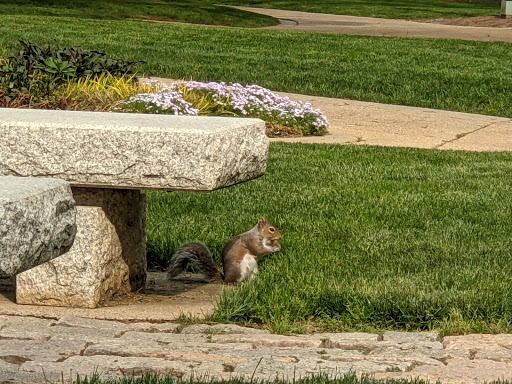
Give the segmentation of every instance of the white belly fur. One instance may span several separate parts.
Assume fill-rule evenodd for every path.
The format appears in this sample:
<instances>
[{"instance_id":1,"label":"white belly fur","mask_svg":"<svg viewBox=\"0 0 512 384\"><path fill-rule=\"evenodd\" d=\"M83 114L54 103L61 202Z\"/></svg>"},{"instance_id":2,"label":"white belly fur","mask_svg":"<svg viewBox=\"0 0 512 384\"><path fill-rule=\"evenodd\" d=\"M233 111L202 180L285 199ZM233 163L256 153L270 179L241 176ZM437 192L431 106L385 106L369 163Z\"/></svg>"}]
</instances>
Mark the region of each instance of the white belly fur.
<instances>
[{"instance_id":1,"label":"white belly fur","mask_svg":"<svg viewBox=\"0 0 512 384\"><path fill-rule=\"evenodd\" d=\"M242 282L244 281L253 279L255 275L258 271L258 267L257 263L256 258L249 254L246 254L240 262L240 277L239 281Z\"/></svg>"}]
</instances>

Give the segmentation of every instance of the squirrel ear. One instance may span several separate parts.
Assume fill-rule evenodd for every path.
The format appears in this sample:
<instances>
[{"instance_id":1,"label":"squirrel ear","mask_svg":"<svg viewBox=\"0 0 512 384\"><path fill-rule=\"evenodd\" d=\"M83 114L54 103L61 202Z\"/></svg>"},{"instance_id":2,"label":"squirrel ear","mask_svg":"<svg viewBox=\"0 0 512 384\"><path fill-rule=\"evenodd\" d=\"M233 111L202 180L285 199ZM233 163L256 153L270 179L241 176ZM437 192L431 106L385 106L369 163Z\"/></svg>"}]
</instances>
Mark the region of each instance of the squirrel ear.
<instances>
[{"instance_id":1,"label":"squirrel ear","mask_svg":"<svg viewBox=\"0 0 512 384\"><path fill-rule=\"evenodd\" d=\"M264 226L266 223L266 221L264 217L261 217L259 220L258 225L260 228L264 227Z\"/></svg>"}]
</instances>

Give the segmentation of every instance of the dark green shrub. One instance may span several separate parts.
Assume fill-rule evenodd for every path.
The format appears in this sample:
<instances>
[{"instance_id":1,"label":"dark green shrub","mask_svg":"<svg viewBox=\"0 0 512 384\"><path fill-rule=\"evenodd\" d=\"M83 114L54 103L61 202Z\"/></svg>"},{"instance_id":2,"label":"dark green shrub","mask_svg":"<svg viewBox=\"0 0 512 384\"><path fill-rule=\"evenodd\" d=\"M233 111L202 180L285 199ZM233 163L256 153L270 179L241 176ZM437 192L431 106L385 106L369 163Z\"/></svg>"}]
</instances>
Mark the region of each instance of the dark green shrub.
<instances>
[{"instance_id":1,"label":"dark green shrub","mask_svg":"<svg viewBox=\"0 0 512 384\"><path fill-rule=\"evenodd\" d=\"M89 51L79 48L68 47L63 49L59 56L65 58L75 70L77 77L83 77L89 75L99 75L103 73L109 73L115 76L130 75L134 74L134 70L137 65L145 62L142 61L131 62L120 58L115 59L108 56L107 54L95 51Z\"/></svg>"},{"instance_id":2,"label":"dark green shrub","mask_svg":"<svg viewBox=\"0 0 512 384\"><path fill-rule=\"evenodd\" d=\"M120 75L133 75L135 66L143 62L133 62L112 58L104 53L86 50L82 48L68 47L61 49L48 45L40 45L20 41L22 50L12 50L12 56L0 62L0 102L0 106L10 106L16 100L31 100L31 103L40 103L52 95L55 90L71 78L79 78L109 73L115 76Z\"/></svg>"}]
</instances>

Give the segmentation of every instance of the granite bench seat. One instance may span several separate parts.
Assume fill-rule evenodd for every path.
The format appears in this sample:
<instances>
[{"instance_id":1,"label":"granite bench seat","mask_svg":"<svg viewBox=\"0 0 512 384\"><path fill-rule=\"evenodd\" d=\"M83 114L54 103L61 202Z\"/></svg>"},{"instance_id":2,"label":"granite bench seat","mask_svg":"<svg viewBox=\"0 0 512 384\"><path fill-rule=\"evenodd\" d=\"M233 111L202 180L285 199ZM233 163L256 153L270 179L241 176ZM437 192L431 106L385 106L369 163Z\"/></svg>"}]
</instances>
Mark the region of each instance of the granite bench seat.
<instances>
[{"instance_id":1,"label":"granite bench seat","mask_svg":"<svg viewBox=\"0 0 512 384\"><path fill-rule=\"evenodd\" d=\"M0 175L60 178L70 183L77 206L77 234L73 247L64 255L17 275L17 287L16 298L18 303L84 307L96 307L116 294L145 288L146 276L145 225L145 197L141 190L186 191L211 191L256 178L265 173L269 146L263 121L256 119L135 114L117 113L11 109L0 109Z\"/></svg>"}]
</instances>

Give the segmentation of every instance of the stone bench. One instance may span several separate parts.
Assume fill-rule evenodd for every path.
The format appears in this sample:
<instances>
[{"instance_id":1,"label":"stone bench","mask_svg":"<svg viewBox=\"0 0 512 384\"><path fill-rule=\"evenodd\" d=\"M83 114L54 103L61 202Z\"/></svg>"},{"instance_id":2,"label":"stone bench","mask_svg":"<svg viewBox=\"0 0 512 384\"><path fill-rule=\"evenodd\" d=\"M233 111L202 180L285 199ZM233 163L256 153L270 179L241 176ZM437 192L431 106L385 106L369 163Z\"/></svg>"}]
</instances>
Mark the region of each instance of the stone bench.
<instances>
[{"instance_id":1,"label":"stone bench","mask_svg":"<svg viewBox=\"0 0 512 384\"><path fill-rule=\"evenodd\" d=\"M265 172L269 145L263 120L254 119L86 112L10 109L0 109L0 175L43 177L53 177L65 180L70 184L77 207L77 235L73 246L68 253L44 264L17 275L16 299L18 303L84 307L93 308L110 299L113 295L144 288L146 280L145 218L145 196L140 190L189 191L210 191L259 177Z\"/></svg>"},{"instance_id":2,"label":"stone bench","mask_svg":"<svg viewBox=\"0 0 512 384\"><path fill-rule=\"evenodd\" d=\"M0 277L10 277L39 265L63 254L71 248L76 234L76 209L70 186L64 181L59 179L0 176Z\"/></svg>"}]
</instances>

